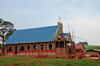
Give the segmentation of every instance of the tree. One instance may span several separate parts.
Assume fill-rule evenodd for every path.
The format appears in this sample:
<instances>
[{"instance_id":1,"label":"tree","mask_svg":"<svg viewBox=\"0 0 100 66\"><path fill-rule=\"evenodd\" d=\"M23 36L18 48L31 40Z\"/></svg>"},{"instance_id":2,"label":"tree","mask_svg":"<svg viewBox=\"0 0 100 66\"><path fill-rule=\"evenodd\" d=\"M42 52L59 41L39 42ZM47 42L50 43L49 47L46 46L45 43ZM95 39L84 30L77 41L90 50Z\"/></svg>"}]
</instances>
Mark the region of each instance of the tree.
<instances>
[{"instance_id":1,"label":"tree","mask_svg":"<svg viewBox=\"0 0 100 66\"><path fill-rule=\"evenodd\" d=\"M84 42L85 45L88 45L88 42Z\"/></svg>"},{"instance_id":2,"label":"tree","mask_svg":"<svg viewBox=\"0 0 100 66\"><path fill-rule=\"evenodd\" d=\"M0 47L1 49L1 45L0 43Z\"/></svg>"},{"instance_id":3,"label":"tree","mask_svg":"<svg viewBox=\"0 0 100 66\"><path fill-rule=\"evenodd\" d=\"M88 45L88 42L80 42L77 44L83 44L84 46Z\"/></svg>"},{"instance_id":4,"label":"tree","mask_svg":"<svg viewBox=\"0 0 100 66\"><path fill-rule=\"evenodd\" d=\"M0 38L2 39L0 39L2 42L2 53L4 53L4 43L14 31L16 29L13 29L14 25L10 22L9 21L5 21L2 19L0 19Z\"/></svg>"},{"instance_id":5,"label":"tree","mask_svg":"<svg viewBox=\"0 0 100 66\"><path fill-rule=\"evenodd\" d=\"M83 44L83 42L79 42L78 44Z\"/></svg>"}]
</instances>

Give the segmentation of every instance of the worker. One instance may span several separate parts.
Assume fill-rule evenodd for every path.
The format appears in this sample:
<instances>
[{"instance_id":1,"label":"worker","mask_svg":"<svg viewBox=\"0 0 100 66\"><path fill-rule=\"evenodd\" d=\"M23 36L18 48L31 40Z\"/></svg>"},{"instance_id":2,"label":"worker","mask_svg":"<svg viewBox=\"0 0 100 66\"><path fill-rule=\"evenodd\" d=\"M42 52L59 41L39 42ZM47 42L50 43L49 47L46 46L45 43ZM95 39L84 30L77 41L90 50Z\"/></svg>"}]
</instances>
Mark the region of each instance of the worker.
<instances>
[{"instance_id":1,"label":"worker","mask_svg":"<svg viewBox=\"0 0 100 66\"><path fill-rule=\"evenodd\" d=\"M64 35L63 40L66 40L66 35Z\"/></svg>"},{"instance_id":2,"label":"worker","mask_svg":"<svg viewBox=\"0 0 100 66\"><path fill-rule=\"evenodd\" d=\"M81 52L81 56L83 59L83 54Z\"/></svg>"},{"instance_id":3,"label":"worker","mask_svg":"<svg viewBox=\"0 0 100 66\"><path fill-rule=\"evenodd\" d=\"M62 37L61 35L61 40L63 40Z\"/></svg>"},{"instance_id":4,"label":"worker","mask_svg":"<svg viewBox=\"0 0 100 66\"><path fill-rule=\"evenodd\" d=\"M80 53L80 59L82 59L82 53Z\"/></svg>"},{"instance_id":5,"label":"worker","mask_svg":"<svg viewBox=\"0 0 100 66\"><path fill-rule=\"evenodd\" d=\"M58 37L58 40L62 39L61 38L60 34Z\"/></svg>"},{"instance_id":6,"label":"worker","mask_svg":"<svg viewBox=\"0 0 100 66\"><path fill-rule=\"evenodd\" d=\"M78 56L76 56L76 59L78 59Z\"/></svg>"}]
</instances>

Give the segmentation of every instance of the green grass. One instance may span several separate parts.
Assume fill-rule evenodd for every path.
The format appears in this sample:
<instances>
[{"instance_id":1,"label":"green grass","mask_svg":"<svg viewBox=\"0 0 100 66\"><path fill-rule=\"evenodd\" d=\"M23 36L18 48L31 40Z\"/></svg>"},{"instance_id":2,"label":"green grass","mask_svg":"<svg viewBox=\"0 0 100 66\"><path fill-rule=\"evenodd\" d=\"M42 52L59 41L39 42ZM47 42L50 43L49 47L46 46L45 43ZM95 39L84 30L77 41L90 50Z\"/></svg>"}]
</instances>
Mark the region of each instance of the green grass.
<instances>
[{"instance_id":1,"label":"green grass","mask_svg":"<svg viewBox=\"0 0 100 66\"><path fill-rule=\"evenodd\" d=\"M100 61L95 61L87 59L82 59L78 60L74 59L42 59L30 57L0 57L0 66L7 66L11 64L14 65L28 66L100 66ZM100 50L100 46L85 46L85 50L92 49L96 49ZM2 53L1 55L3 55Z\"/></svg>"},{"instance_id":2,"label":"green grass","mask_svg":"<svg viewBox=\"0 0 100 66\"><path fill-rule=\"evenodd\" d=\"M85 50L94 49L100 50L100 46L94 46L88 45L90 46L85 46Z\"/></svg>"},{"instance_id":3,"label":"green grass","mask_svg":"<svg viewBox=\"0 0 100 66\"><path fill-rule=\"evenodd\" d=\"M95 61L87 59L86 61L86 59L82 59L78 60L79 59L75 60L77 59L44 59L29 57L0 57L0 66L8 66L10 64L16 65L27 66L25 65L30 66L100 66L100 61Z\"/></svg>"}]
</instances>

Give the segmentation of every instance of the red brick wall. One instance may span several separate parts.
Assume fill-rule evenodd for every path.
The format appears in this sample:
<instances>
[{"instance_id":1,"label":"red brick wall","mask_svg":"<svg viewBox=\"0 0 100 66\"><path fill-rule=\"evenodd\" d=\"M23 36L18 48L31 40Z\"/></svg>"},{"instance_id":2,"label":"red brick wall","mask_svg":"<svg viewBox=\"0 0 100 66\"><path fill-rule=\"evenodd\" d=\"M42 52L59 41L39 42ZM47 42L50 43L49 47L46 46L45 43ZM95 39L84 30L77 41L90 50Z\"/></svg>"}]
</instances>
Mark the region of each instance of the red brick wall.
<instances>
[{"instance_id":1,"label":"red brick wall","mask_svg":"<svg viewBox=\"0 0 100 66\"><path fill-rule=\"evenodd\" d=\"M16 49L18 49L17 54L20 53L55 53L56 52L55 49L56 45L55 47L55 42L52 50L47 50L47 43L45 41L45 50L39 50L39 43L37 43L37 50L32 50L32 46L33 47L31 43L30 46L31 44L30 51L26 51L26 44L24 44L24 51L20 51L20 44L18 44L18 48ZM7 53L7 51L6 49L6 55L7 54L11 54L11 53L15 54L14 48L15 49L13 44L12 46L12 51L8 51ZM7 50L7 47L9 46L7 45L6 44L6 48Z\"/></svg>"},{"instance_id":2,"label":"red brick wall","mask_svg":"<svg viewBox=\"0 0 100 66\"><path fill-rule=\"evenodd\" d=\"M56 54L64 54L64 48L56 48Z\"/></svg>"}]
</instances>

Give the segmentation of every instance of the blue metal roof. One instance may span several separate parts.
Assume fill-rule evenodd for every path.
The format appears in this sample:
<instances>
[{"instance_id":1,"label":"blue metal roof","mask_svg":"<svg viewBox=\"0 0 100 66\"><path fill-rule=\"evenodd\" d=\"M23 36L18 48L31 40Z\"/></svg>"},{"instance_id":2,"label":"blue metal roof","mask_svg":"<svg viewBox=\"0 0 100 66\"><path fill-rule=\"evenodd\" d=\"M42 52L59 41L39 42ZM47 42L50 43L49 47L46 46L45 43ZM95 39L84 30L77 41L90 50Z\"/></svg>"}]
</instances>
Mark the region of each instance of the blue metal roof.
<instances>
[{"instance_id":1,"label":"blue metal roof","mask_svg":"<svg viewBox=\"0 0 100 66\"><path fill-rule=\"evenodd\" d=\"M59 34L62 36L63 40L67 40L64 38L64 34L65 35L67 39L68 33L61 33L63 34Z\"/></svg>"},{"instance_id":2,"label":"blue metal roof","mask_svg":"<svg viewBox=\"0 0 100 66\"><path fill-rule=\"evenodd\" d=\"M38 28L28 29L22 30L18 30L14 31L14 32L9 38L6 42L5 44L9 44L18 43L23 43L36 42L50 41L53 41L54 39L54 34L55 34L58 27L57 25L55 26L51 26Z\"/></svg>"}]
</instances>

